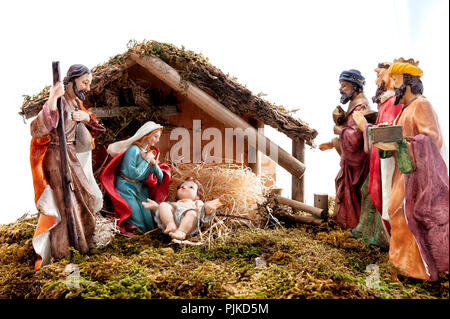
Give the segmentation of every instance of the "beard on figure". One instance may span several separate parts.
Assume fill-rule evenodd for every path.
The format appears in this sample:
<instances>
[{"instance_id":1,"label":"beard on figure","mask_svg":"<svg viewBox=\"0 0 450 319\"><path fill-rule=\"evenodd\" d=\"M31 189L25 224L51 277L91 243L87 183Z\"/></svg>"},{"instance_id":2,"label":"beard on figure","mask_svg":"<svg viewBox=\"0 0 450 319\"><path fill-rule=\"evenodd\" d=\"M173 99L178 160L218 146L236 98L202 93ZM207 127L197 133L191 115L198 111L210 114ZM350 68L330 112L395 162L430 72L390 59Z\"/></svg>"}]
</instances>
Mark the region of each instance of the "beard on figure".
<instances>
[{"instance_id":1,"label":"beard on figure","mask_svg":"<svg viewBox=\"0 0 450 319\"><path fill-rule=\"evenodd\" d=\"M403 97L406 91L406 86L407 85L403 84L398 88L395 88L394 86L396 99L395 100L394 105L398 105Z\"/></svg>"},{"instance_id":2,"label":"beard on figure","mask_svg":"<svg viewBox=\"0 0 450 319\"><path fill-rule=\"evenodd\" d=\"M349 93L346 93L342 91L340 91L341 96L340 101L342 104L346 104L347 102L351 100L352 97L354 92L354 88L352 87Z\"/></svg>"},{"instance_id":3,"label":"beard on figure","mask_svg":"<svg viewBox=\"0 0 450 319\"><path fill-rule=\"evenodd\" d=\"M86 97L86 95L88 91L86 90L78 90L75 81L72 81L73 85L73 90L75 95L82 101L84 101Z\"/></svg>"},{"instance_id":4,"label":"beard on figure","mask_svg":"<svg viewBox=\"0 0 450 319\"><path fill-rule=\"evenodd\" d=\"M384 80L382 80L380 84L380 85L377 86L377 89L375 94L372 98L373 103L377 103L379 105L381 102L380 98L383 93L387 91L386 84Z\"/></svg>"}]
</instances>

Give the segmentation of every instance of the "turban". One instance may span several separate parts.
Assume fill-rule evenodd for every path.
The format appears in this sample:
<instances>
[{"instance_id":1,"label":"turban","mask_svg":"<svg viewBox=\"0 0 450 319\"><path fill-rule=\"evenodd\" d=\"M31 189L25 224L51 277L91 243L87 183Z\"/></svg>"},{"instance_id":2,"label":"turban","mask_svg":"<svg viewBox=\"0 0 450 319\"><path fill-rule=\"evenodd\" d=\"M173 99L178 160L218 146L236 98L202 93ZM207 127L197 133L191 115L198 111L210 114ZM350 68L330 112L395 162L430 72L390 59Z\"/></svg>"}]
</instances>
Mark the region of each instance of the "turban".
<instances>
[{"instance_id":1,"label":"turban","mask_svg":"<svg viewBox=\"0 0 450 319\"><path fill-rule=\"evenodd\" d=\"M413 76L417 76L421 77L423 74L423 72L419 67L409 63L400 62L396 63L395 63L389 67L389 75L398 74L408 74Z\"/></svg>"},{"instance_id":2,"label":"turban","mask_svg":"<svg viewBox=\"0 0 450 319\"><path fill-rule=\"evenodd\" d=\"M351 69L347 71L344 71L340 74L339 81L345 80L346 81L354 83L362 87L365 85L365 79L362 75L360 71L353 69Z\"/></svg>"}]
</instances>

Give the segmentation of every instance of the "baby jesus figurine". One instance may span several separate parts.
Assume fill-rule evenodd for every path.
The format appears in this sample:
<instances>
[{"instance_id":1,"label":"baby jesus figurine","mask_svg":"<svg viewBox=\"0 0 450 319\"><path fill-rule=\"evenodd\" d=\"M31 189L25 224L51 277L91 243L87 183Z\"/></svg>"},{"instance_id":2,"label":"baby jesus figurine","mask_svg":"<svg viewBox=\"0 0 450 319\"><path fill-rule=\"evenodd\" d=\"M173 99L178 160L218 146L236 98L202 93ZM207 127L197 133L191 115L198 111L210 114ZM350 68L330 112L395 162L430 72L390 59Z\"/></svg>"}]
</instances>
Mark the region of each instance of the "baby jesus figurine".
<instances>
[{"instance_id":1,"label":"baby jesus figurine","mask_svg":"<svg viewBox=\"0 0 450 319\"><path fill-rule=\"evenodd\" d=\"M213 217L217 208L223 205L218 198L204 203L203 187L197 180L192 177L187 177L177 188L176 202L163 202L158 205L156 202L150 199L141 204L146 208L155 211L154 217L157 224L160 229L174 239L183 240L188 236L192 236L198 232L200 226L210 221Z\"/></svg>"}]
</instances>

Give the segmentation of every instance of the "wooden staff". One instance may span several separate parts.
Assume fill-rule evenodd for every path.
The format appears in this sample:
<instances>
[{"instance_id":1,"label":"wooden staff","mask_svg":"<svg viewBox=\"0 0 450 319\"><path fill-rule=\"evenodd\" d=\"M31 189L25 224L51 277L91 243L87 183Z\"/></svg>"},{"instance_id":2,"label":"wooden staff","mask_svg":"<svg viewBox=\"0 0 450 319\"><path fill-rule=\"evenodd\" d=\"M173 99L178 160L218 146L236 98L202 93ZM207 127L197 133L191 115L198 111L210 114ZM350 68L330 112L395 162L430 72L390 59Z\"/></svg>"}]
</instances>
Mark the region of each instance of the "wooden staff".
<instances>
[{"instance_id":1,"label":"wooden staff","mask_svg":"<svg viewBox=\"0 0 450 319\"><path fill-rule=\"evenodd\" d=\"M67 144L65 132L64 117L64 107L61 101L61 96L57 100L57 106L59 113L59 119L57 129L59 145L60 155L62 186L64 196L65 212L67 223L69 238L70 242L75 249L79 250L79 237L75 226L72 201L72 194L74 190L71 178L68 162ZM59 61L55 62L52 62L53 80L53 85L60 81L60 74Z\"/></svg>"}]
</instances>

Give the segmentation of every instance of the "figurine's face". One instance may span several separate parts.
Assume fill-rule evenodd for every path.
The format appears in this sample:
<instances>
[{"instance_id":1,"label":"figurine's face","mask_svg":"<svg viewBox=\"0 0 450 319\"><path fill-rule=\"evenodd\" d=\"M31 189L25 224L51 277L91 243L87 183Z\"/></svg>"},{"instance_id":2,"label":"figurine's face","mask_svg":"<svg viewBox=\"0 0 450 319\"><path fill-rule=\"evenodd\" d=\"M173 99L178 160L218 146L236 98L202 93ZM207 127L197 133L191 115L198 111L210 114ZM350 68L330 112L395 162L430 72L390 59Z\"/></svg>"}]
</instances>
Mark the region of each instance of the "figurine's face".
<instances>
[{"instance_id":1,"label":"figurine's face","mask_svg":"<svg viewBox=\"0 0 450 319\"><path fill-rule=\"evenodd\" d=\"M375 71L377 73L377 77L376 82L377 86L380 87L384 81L386 89L392 89L392 80L390 76L389 75L388 69L384 68L376 68Z\"/></svg>"},{"instance_id":2,"label":"figurine's face","mask_svg":"<svg viewBox=\"0 0 450 319\"><path fill-rule=\"evenodd\" d=\"M158 131L154 133L149 135L147 138L148 145L153 146L154 146L159 142L161 135L161 131Z\"/></svg>"},{"instance_id":3,"label":"figurine's face","mask_svg":"<svg viewBox=\"0 0 450 319\"><path fill-rule=\"evenodd\" d=\"M73 90L75 94L80 100L84 101L86 96L86 93L90 90L90 86L92 81L92 73L86 73L79 77L74 79L74 83Z\"/></svg>"},{"instance_id":4,"label":"figurine's face","mask_svg":"<svg viewBox=\"0 0 450 319\"><path fill-rule=\"evenodd\" d=\"M341 94L343 93L347 93L347 94L351 91L352 87L352 83L344 80L340 81L340 88L339 90Z\"/></svg>"},{"instance_id":5,"label":"figurine's face","mask_svg":"<svg viewBox=\"0 0 450 319\"><path fill-rule=\"evenodd\" d=\"M354 92L353 85L352 83L344 80L340 81L340 89L339 89L341 96L341 100L340 98L341 103L346 104L352 97Z\"/></svg>"},{"instance_id":6,"label":"figurine's face","mask_svg":"<svg viewBox=\"0 0 450 319\"><path fill-rule=\"evenodd\" d=\"M394 105L398 105L399 103L403 103L403 98L406 91L406 87L403 82L403 74L393 74L392 77L393 82L393 86L395 91L396 101L395 99Z\"/></svg>"},{"instance_id":7,"label":"figurine's face","mask_svg":"<svg viewBox=\"0 0 450 319\"><path fill-rule=\"evenodd\" d=\"M197 193L198 189L198 186L195 182L191 181L184 181L179 187L177 191L177 198L180 199L189 199L194 200L198 199Z\"/></svg>"},{"instance_id":8,"label":"figurine's face","mask_svg":"<svg viewBox=\"0 0 450 319\"><path fill-rule=\"evenodd\" d=\"M393 84L394 88L399 88L403 83L403 74L393 74L392 76Z\"/></svg>"}]
</instances>

